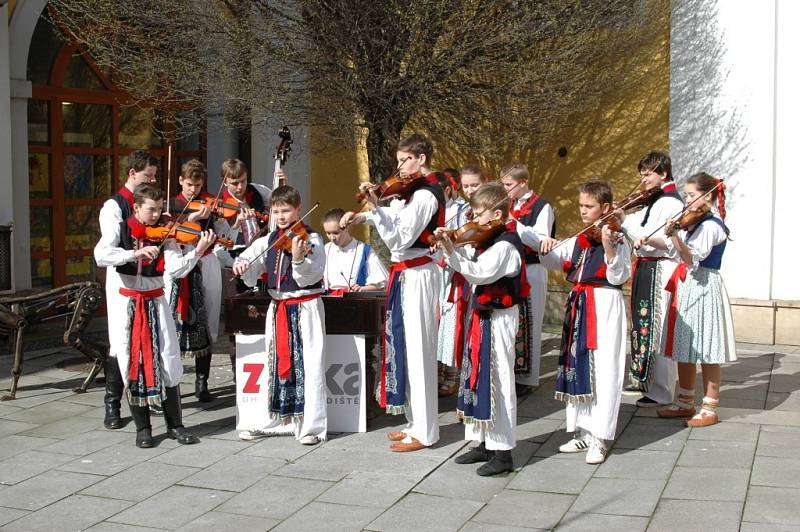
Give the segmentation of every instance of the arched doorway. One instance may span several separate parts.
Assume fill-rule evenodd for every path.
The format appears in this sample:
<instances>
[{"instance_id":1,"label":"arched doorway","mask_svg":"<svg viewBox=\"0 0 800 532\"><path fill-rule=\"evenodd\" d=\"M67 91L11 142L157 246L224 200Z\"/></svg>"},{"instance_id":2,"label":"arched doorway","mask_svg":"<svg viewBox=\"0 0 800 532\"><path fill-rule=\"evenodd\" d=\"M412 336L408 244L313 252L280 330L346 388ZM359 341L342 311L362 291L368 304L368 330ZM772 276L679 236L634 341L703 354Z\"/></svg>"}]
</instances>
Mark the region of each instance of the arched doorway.
<instances>
[{"instance_id":1,"label":"arched doorway","mask_svg":"<svg viewBox=\"0 0 800 532\"><path fill-rule=\"evenodd\" d=\"M32 83L32 97L28 103L28 171L29 177L31 272L33 286L58 286L72 282L102 278L102 270L97 270L91 253L99 237L98 215L103 202L124 183L128 155L135 149L148 149L161 160L159 182L166 171L166 143L154 130L163 131L164 115L155 109L126 105L129 98L115 87L110 73L102 71L89 56L75 45L65 41L44 13L36 26L28 59L28 78ZM193 156L205 160L205 139L198 134L181 139L176 146L174 167Z\"/></svg>"}]
</instances>

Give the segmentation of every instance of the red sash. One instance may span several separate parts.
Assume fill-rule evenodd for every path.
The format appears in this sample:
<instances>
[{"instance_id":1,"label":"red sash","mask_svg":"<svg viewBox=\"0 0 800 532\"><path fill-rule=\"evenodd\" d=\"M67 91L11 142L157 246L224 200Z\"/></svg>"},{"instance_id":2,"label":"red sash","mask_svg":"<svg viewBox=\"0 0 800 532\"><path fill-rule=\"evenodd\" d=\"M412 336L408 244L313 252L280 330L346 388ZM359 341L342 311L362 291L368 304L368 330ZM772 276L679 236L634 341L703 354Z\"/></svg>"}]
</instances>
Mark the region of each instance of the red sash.
<instances>
[{"instance_id":1,"label":"red sash","mask_svg":"<svg viewBox=\"0 0 800 532\"><path fill-rule=\"evenodd\" d=\"M145 374L145 385L152 388L155 384L155 378L152 345L152 339L145 301L163 296L164 292L163 287L147 291L139 291L122 287L118 290L121 295L135 299L135 305L133 323L131 327L130 358L128 372L128 381L138 380L139 362L143 363Z\"/></svg>"},{"instance_id":2,"label":"red sash","mask_svg":"<svg viewBox=\"0 0 800 532\"><path fill-rule=\"evenodd\" d=\"M678 283L685 280L688 269L688 265L682 261L676 268L673 273L665 288L666 291L670 292L671 296L670 306L668 310L667 321L667 340L665 350L665 356L672 358L674 329L677 316L677 305Z\"/></svg>"},{"instance_id":3,"label":"red sash","mask_svg":"<svg viewBox=\"0 0 800 532\"><path fill-rule=\"evenodd\" d=\"M586 319L586 344L587 349L597 349L597 317L594 290L598 285L579 282L574 285L572 289L576 294L585 293L586 297L585 319ZM574 314L576 310L574 305L572 311L573 314L572 319L574 324Z\"/></svg>"},{"instance_id":4,"label":"red sash","mask_svg":"<svg viewBox=\"0 0 800 532\"><path fill-rule=\"evenodd\" d=\"M274 300L276 303L275 318L276 316L275 333L276 351L278 362L278 375L281 380L286 380L289 378L292 366L292 357L290 345L288 315L286 306L290 304L297 304L312 300L320 297L322 293L315 293L297 297L278 300Z\"/></svg>"}]
</instances>

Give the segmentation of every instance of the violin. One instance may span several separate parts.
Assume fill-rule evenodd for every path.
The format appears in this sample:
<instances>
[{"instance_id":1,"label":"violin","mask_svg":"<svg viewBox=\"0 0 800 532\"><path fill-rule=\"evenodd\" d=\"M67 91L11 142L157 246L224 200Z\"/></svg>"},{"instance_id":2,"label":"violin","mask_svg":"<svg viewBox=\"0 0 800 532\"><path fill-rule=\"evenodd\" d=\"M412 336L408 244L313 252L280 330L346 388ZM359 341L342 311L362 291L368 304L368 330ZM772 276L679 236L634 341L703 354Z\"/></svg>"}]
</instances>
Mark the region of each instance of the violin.
<instances>
[{"instance_id":1,"label":"violin","mask_svg":"<svg viewBox=\"0 0 800 532\"><path fill-rule=\"evenodd\" d=\"M621 232L621 225L618 218L615 216L611 216L601 220L587 227L583 233L592 244L595 245L602 243L602 228L607 225L611 231L617 233Z\"/></svg>"},{"instance_id":2,"label":"violin","mask_svg":"<svg viewBox=\"0 0 800 532\"><path fill-rule=\"evenodd\" d=\"M379 200L388 199L395 196L402 195L407 195L413 192L424 184L423 176L420 171L409 175L401 175L397 172L373 188ZM363 202L366 198L366 193L360 192L355 196L358 201Z\"/></svg>"},{"instance_id":3,"label":"violin","mask_svg":"<svg viewBox=\"0 0 800 532\"><path fill-rule=\"evenodd\" d=\"M292 253L292 242L293 238L298 236L303 240L308 241L309 235L307 228L302 222L291 226L275 241L274 248L288 253Z\"/></svg>"},{"instance_id":4,"label":"violin","mask_svg":"<svg viewBox=\"0 0 800 532\"><path fill-rule=\"evenodd\" d=\"M161 242L167 239L174 239L180 244L189 244L193 245L198 242L202 233L202 228L200 224L193 222L185 222L178 224L147 226L145 228L145 239L154 242ZM228 248L232 248L234 244L232 240L217 236L214 242Z\"/></svg>"},{"instance_id":5,"label":"violin","mask_svg":"<svg viewBox=\"0 0 800 532\"><path fill-rule=\"evenodd\" d=\"M224 218L228 219L236 217L241 211L242 202L233 197L225 199L208 196L198 199L194 199L188 202L185 210L192 211L198 211L205 207L210 208L213 213ZM266 223L269 219L269 215L254 210L254 217L260 221Z\"/></svg>"},{"instance_id":6,"label":"violin","mask_svg":"<svg viewBox=\"0 0 800 532\"><path fill-rule=\"evenodd\" d=\"M470 245L479 249L483 249L493 240L505 230L506 225L504 221L496 219L485 224L481 224L476 221L469 222L456 229L443 231L437 238L431 237L431 244L435 243L446 235L453 243L455 247Z\"/></svg>"},{"instance_id":7,"label":"violin","mask_svg":"<svg viewBox=\"0 0 800 532\"><path fill-rule=\"evenodd\" d=\"M665 236L670 237L673 235L675 230L684 230L702 221L711 211L710 206L704 203L694 210L687 210L682 213L675 223L667 225L665 229Z\"/></svg>"},{"instance_id":8,"label":"violin","mask_svg":"<svg viewBox=\"0 0 800 532\"><path fill-rule=\"evenodd\" d=\"M657 199L665 193L662 188L657 186L653 188L642 191L635 191L622 199L617 208L619 208L626 212L629 212L651 204Z\"/></svg>"}]
</instances>

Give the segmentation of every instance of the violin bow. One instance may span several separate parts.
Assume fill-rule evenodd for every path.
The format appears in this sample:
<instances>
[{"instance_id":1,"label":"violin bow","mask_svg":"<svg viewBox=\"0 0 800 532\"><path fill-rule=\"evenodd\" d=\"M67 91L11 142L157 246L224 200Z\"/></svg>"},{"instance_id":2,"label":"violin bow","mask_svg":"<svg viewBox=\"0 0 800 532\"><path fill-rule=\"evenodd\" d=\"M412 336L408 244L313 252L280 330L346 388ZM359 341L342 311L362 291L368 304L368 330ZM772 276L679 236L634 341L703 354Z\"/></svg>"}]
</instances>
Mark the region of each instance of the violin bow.
<instances>
[{"instance_id":1,"label":"violin bow","mask_svg":"<svg viewBox=\"0 0 800 532\"><path fill-rule=\"evenodd\" d=\"M288 237L292 238L295 236L292 230L304 221L310 214L320 206L320 202L318 200L302 217L295 222L279 237L273 243L251 260L247 262L245 270L249 269L251 265L272 249L282 240ZM231 282L238 280L240 276L232 276Z\"/></svg>"},{"instance_id":2,"label":"violin bow","mask_svg":"<svg viewBox=\"0 0 800 532\"><path fill-rule=\"evenodd\" d=\"M718 183L708 191L702 195L696 198L685 206L678 214L670 219L678 219L689 210L689 208L697 202L704 198L708 196L723 184L723 182L720 178ZM645 242L659 231L664 228L669 220L667 220L645 238Z\"/></svg>"},{"instance_id":3,"label":"violin bow","mask_svg":"<svg viewBox=\"0 0 800 532\"><path fill-rule=\"evenodd\" d=\"M551 252L566 242L573 238L577 237L585 232L593 226L600 226L605 221L612 217L616 209L613 209L591 224L587 225L577 232L566 238L558 241L554 247L550 250ZM624 198L625 199L631 196L638 189L642 186L643 182L641 182L633 188ZM624 206L618 208L624 208Z\"/></svg>"}]
</instances>

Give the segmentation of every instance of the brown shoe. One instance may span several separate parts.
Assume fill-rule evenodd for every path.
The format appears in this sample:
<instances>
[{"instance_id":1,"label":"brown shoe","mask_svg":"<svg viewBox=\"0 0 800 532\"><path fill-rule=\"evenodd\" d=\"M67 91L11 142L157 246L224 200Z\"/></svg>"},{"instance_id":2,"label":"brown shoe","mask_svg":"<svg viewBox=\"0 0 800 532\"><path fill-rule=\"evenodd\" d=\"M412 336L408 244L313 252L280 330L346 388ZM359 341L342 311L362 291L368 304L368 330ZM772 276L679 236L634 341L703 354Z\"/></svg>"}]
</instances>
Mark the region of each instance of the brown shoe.
<instances>
[{"instance_id":1,"label":"brown shoe","mask_svg":"<svg viewBox=\"0 0 800 532\"><path fill-rule=\"evenodd\" d=\"M701 412L699 415L695 416L685 422L688 427L694 427L694 428L711 426L719 423L719 417L715 414L707 414Z\"/></svg>"},{"instance_id":2,"label":"brown shoe","mask_svg":"<svg viewBox=\"0 0 800 532\"><path fill-rule=\"evenodd\" d=\"M390 448L393 452L411 452L426 448L429 446L424 445L420 442L413 437L410 443L397 442L391 445Z\"/></svg>"},{"instance_id":3,"label":"brown shoe","mask_svg":"<svg viewBox=\"0 0 800 532\"><path fill-rule=\"evenodd\" d=\"M676 408L673 406L669 406L667 407L658 409L657 412L658 417L663 418L672 418L687 417L691 417L695 415L696 411L694 407L688 408Z\"/></svg>"},{"instance_id":4,"label":"brown shoe","mask_svg":"<svg viewBox=\"0 0 800 532\"><path fill-rule=\"evenodd\" d=\"M403 440L406 436L405 432L399 431L388 432L387 437L388 439L393 442L397 442Z\"/></svg>"}]
</instances>

